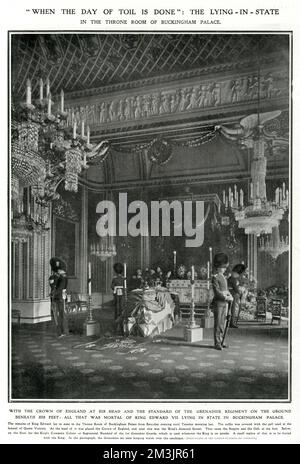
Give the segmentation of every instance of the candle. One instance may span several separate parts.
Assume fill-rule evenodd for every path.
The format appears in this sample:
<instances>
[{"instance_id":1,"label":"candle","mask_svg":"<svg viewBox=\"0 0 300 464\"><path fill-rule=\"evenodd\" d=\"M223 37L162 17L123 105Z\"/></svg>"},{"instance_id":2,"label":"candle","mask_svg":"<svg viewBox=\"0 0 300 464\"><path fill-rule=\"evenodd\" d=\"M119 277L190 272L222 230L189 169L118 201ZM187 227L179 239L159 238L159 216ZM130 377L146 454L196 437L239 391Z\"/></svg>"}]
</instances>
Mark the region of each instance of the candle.
<instances>
[{"instance_id":1,"label":"candle","mask_svg":"<svg viewBox=\"0 0 300 464\"><path fill-rule=\"evenodd\" d=\"M250 186L250 198L253 199L253 184L251 181Z\"/></svg>"},{"instance_id":2,"label":"candle","mask_svg":"<svg viewBox=\"0 0 300 464\"><path fill-rule=\"evenodd\" d=\"M207 279L211 278L210 277L210 263L208 260L207 265Z\"/></svg>"},{"instance_id":3,"label":"candle","mask_svg":"<svg viewBox=\"0 0 300 464\"><path fill-rule=\"evenodd\" d=\"M88 293L90 297L92 293L91 292L91 262L89 262L88 265Z\"/></svg>"},{"instance_id":4,"label":"candle","mask_svg":"<svg viewBox=\"0 0 300 464\"><path fill-rule=\"evenodd\" d=\"M257 182L256 185L256 196L259 197L259 182Z\"/></svg>"},{"instance_id":5,"label":"candle","mask_svg":"<svg viewBox=\"0 0 300 464\"><path fill-rule=\"evenodd\" d=\"M40 88L40 101L44 100L43 99L43 82L42 77L39 82Z\"/></svg>"},{"instance_id":6,"label":"candle","mask_svg":"<svg viewBox=\"0 0 300 464\"><path fill-rule=\"evenodd\" d=\"M48 96L50 93L50 82L48 77L46 80L46 98L48 98Z\"/></svg>"},{"instance_id":7,"label":"candle","mask_svg":"<svg viewBox=\"0 0 300 464\"><path fill-rule=\"evenodd\" d=\"M223 191L223 204L225 204L226 198L226 194L224 189Z\"/></svg>"},{"instance_id":8,"label":"candle","mask_svg":"<svg viewBox=\"0 0 300 464\"><path fill-rule=\"evenodd\" d=\"M64 92L62 89L60 94L61 100L61 111L63 114L64 110Z\"/></svg>"},{"instance_id":9,"label":"candle","mask_svg":"<svg viewBox=\"0 0 300 464\"><path fill-rule=\"evenodd\" d=\"M173 253L174 257L174 268L176 265L176 252L174 249Z\"/></svg>"},{"instance_id":10,"label":"candle","mask_svg":"<svg viewBox=\"0 0 300 464\"><path fill-rule=\"evenodd\" d=\"M73 127L73 139L76 139L76 134L77 124L75 120Z\"/></svg>"},{"instance_id":11,"label":"candle","mask_svg":"<svg viewBox=\"0 0 300 464\"><path fill-rule=\"evenodd\" d=\"M234 192L235 200L239 199L238 198L238 196L237 187L235 183L234 188Z\"/></svg>"},{"instance_id":12,"label":"candle","mask_svg":"<svg viewBox=\"0 0 300 464\"><path fill-rule=\"evenodd\" d=\"M26 103L27 105L31 105L31 84L30 79L27 79L26 84Z\"/></svg>"},{"instance_id":13,"label":"candle","mask_svg":"<svg viewBox=\"0 0 300 464\"><path fill-rule=\"evenodd\" d=\"M285 199L286 192L285 187L285 183L284 181L282 187L283 199Z\"/></svg>"},{"instance_id":14,"label":"candle","mask_svg":"<svg viewBox=\"0 0 300 464\"><path fill-rule=\"evenodd\" d=\"M209 247L209 257L210 263L212 266L212 247Z\"/></svg>"},{"instance_id":15,"label":"candle","mask_svg":"<svg viewBox=\"0 0 300 464\"><path fill-rule=\"evenodd\" d=\"M87 126L87 142L89 145L90 141L90 128L91 127Z\"/></svg>"},{"instance_id":16,"label":"candle","mask_svg":"<svg viewBox=\"0 0 300 464\"><path fill-rule=\"evenodd\" d=\"M82 121L81 124L81 136L84 137L84 121Z\"/></svg>"},{"instance_id":17,"label":"candle","mask_svg":"<svg viewBox=\"0 0 300 464\"><path fill-rule=\"evenodd\" d=\"M287 206L289 206L289 192L290 191L286 190L286 194Z\"/></svg>"},{"instance_id":18,"label":"candle","mask_svg":"<svg viewBox=\"0 0 300 464\"><path fill-rule=\"evenodd\" d=\"M194 281L194 266L192 266L191 269L192 273L191 271L191 280Z\"/></svg>"},{"instance_id":19,"label":"candle","mask_svg":"<svg viewBox=\"0 0 300 464\"><path fill-rule=\"evenodd\" d=\"M240 205L242 209L244 206L244 193L242 189L240 189Z\"/></svg>"},{"instance_id":20,"label":"candle","mask_svg":"<svg viewBox=\"0 0 300 464\"><path fill-rule=\"evenodd\" d=\"M124 263L124 287L126 290L127 286L127 265L128 264Z\"/></svg>"},{"instance_id":21,"label":"candle","mask_svg":"<svg viewBox=\"0 0 300 464\"><path fill-rule=\"evenodd\" d=\"M48 96L48 116L52 115L51 114L51 107L52 103L51 98L51 93L49 93Z\"/></svg>"}]
</instances>

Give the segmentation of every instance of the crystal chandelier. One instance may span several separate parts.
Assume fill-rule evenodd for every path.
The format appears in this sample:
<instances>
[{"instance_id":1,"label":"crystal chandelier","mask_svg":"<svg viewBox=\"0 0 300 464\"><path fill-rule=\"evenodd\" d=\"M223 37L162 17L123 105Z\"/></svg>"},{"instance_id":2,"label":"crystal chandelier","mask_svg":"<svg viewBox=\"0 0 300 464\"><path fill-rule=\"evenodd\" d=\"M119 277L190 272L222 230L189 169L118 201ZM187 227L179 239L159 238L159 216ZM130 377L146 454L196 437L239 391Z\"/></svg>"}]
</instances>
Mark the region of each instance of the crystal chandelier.
<instances>
[{"instance_id":1,"label":"crystal chandelier","mask_svg":"<svg viewBox=\"0 0 300 464\"><path fill-rule=\"evenodd\" d=\"M60 92L60 102L54 115L53 108L54 103L51 95L49 78L46 82L46 98L44 98L44 84L41 78L39 82L39 98L32 103L31 82L28 78L26 85L26 101L12 106L11 143L11 183L12 197L17 198L21 187L31 186L33 195L36 201L43 205L47 204L52 200L58 198L57 187L63 180L66 191L78 192L78 181L80 173L89 167L90 162L95 159L100 162L104 161L108 153L109 144L106 140L96 145L90 144L90 129L85 130L85 121L81 120L81 133L77 134L77 124L75 120L72 127L68 125L67 120L68 113L64 111L64 91Z\"/></svg>"},{"instance_id":2,"label":"crystal chandelier","mask_svg":"<svg viewBox=\"0 0 300 464\"><path fill-rule=\"evenodd\" d=\"M267 253L272 256L273 259L277 259L278 256L285 252L289 251L289 246L288 237L280 237L278 225L272 229L271 237L260 237L259 242L259 251Z\"/></svg>"}]
</instances>

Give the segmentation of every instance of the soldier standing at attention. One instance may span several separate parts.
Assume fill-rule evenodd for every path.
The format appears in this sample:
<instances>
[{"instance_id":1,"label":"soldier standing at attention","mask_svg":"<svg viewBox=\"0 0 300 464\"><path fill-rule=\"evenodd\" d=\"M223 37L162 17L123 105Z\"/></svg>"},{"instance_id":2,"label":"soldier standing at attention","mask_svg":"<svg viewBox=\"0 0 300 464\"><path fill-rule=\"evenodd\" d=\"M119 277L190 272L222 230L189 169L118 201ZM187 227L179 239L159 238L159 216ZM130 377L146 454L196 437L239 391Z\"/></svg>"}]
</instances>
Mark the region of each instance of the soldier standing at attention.
<instances>
[{"instance_id":1,"label":"soldier standing at attention","mask_svg":"<svg viewBox=\"0 0 300 464\"><path fill-rule=\"evenodd\" d=\"M241 281L241 276L245 271L247 267L243 264L236 264L232 270L231 276L228 279L228 284L229 290L233 298L233 301L231 307L231 314L230 327L234 328L238 328L238 318L240 310L241 301L241 297L243 292L243 287Z\"/></svg>"},{"instance_id":2,"label":"soldier standing at attention","mask_svg":"<svg viewBox=\"0 0 300 464\"><path fill-rule=\"evenodd\" d=\"M113 267L116 274L112 281L111 287L113 291L114 296L115 314L114 316L117 327L117 332L121 332L121 326L119 318L122 314L123 309L124 291L124 276L123 278L124 267L122 263L115 263Z\"/></svg>"},{"instance_id":3,"label":"soldier standing at attention","mask_svg":"<svg viewBox=\"0 0 300 464\"><path fill-rule=\"evenodd\" d=\"M220 350L227 347L227 346L223 344L223 338L225 327L228 308L228 303L232 301L232 297L228 290L227 281L224 274L229 264L228 257L225 253L217 253L214 257L213 263L217 273L212 277L212 284L214 295L213 301L212 303L214 311L214 339L215 349Z\"/></svg>"}]
</instances>

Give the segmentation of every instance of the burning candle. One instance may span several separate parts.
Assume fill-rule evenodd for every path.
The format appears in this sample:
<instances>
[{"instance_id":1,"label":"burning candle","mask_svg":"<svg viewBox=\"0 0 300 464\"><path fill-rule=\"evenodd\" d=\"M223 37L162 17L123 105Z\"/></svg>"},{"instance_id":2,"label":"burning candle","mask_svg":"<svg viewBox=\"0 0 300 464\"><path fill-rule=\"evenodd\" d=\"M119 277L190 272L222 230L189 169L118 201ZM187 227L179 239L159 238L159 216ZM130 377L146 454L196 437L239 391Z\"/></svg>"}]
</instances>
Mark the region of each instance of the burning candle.
<instances>
[{"instance_id":1,"label":"burning candle","mask_svg":"<svg viewBox=\"0 0 300 464\"><path fill-rule=\"evenodd\" d=\"M209 247L209 257L210 263L212 266L212 247Z\"/></svg>"},{"instance_id":2,"label":"burning candle","mask_svg":"<svg viewBox=\"0 0 300 464\"><path fill-rule=\"evenodd\" d=\"M176 267L176 252L174 249L173 253L174 261L173 260L174 264L174 267Z\"/></svg>"},{"instance_id":3,"label":"burning candle","mask_svg":"<svg viewBox=\"0 0 300 464\"><path fill-rule=\"evenodd\" d=\"M62 89L60 94L61 100L61 111L63 114L64 110L64 92Z\"/></svg>"},{"instance_id":4,"label":"burning candle","mask_svg":"<svg viewBox=\"0 0 300 464\"><path fill-rule=\"evenodd\" d=\"M91 262L89 262L88 265L88 293L90 297L92 293L91 292Z\"/></svg>"},{"instance_id":5,"label":"burning candle","mask_svg":"<svg viewBox=\"0 0 300 464\"><path fill-rule=\"evenodd\" d=\"M49 93L48 96L48 116L52 115L51 114L51 107L52 103L51 98L51 93Z\"/></svg>"},{"instance_id":6,"label":"burning candle","mask_svg":"<svg viewBox=\"0 0 300 464\"><path fill-rule=\"evenodd\" d=\"M43 82L42 77L39 81L39 87L40 85L39 89L40 97L39 96L41 102L43 99Z\"/></svg>"},{"instance_id":7,"label":"burning candle","mask_svg":"<svg viewBox=\"0 0 300 464\"><path fill-rule=\"evenodd\" d=\"M84 121L82 121L81 124L81 136L84 137Z\"/></svg>"},{"instance_id":8,"label":"burning candle","mask_svg":"<svg viewBox=\"0 0 300 464\"><path fill-rule=\"evenodd\" d=\"M77 124L75 120L73 127L73 139L76 139L76 136Z\"/></svg>"},{"instance_id":9,"label":"burning candle","mask_svg":"<svg viewBox=\"0 0 300 464\"><path fill-rule=\"evenodd\" d=\"M87 142L89 145L90 141L90 128L91 127L87 126Z\"/></svg>"},{"instance_id":10,"label":"burning candle","mask_svg":"<svg viewBox=\"0 0 300 464\"><path fill-rule=\"evenodd\" d=\"M50 93L50 82L48 77L46 80L46 98L48 98L48 96Z\"/></svg>"},{"instance_id":11,"label":"burning candle","mask_svg":"<svg viewBox=\"0 0 300 464\"><path fill-rule=\"evenodd\" d=\"M27 79L26 84L26 103L27 105L31 105L31 83L30 79Z\"/></svg>"}]
</instances>

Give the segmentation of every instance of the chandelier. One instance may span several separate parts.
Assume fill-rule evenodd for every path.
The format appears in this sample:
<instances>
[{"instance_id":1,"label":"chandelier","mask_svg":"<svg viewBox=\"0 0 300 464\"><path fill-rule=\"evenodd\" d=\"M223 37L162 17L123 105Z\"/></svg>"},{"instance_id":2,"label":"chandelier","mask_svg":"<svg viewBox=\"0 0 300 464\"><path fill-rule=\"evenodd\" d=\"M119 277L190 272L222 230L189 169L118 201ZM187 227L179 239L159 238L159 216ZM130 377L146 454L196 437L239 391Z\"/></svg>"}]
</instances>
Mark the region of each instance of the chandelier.
<instances>
[{"instance_id":1,"label":"chandelier","mask_svg":"<svg viewBox=\"0 0 300 464\"><path fill-rule=\"evenodd\" d=\"M54 114L53 109L54 103L51 95L49 78L46 82L46 95L44 99L44 84L41 78L39 82L39 98L32 102L32 93L31 82L28 78L26 85L26 102L12 105L11 142L11 184L12 198L17 200L21 187L31 186L35 201L45 206L51 201L58 198L57 188L63 180L66 191L78 192L78 182L80 173L89 167L90 163L95 160L103 162L108 154L109 142L103 141L96 145L90 143L90 128L85 129L86 120L81 119L81 132L77 133L77 124L75 120L72 126L68 126L67 119L68 113L64 111L64 91L60 92L60 101Z\"/></svg>"},{"instance_id":2,"label":"chandelier","mask_svg":"<svg viewBox=\"0 0 300 464\"><path fill-rule=\"evenodd\" d=\"M242 145L253 149L253 158L251 164L251 179L248 205L244 205L244 193L243 189L238 190L236 184L233 189L229 188L228 194L223 190L223 203L226 210L230 208L233 211L235 219L238 223L239 227L244 229L246 234L254 234L258 236L265 234L271 234L274 227L278 227L284 213L289 208L289 193L284 184L276 189L273 200L268 200L266 194L266 179L267 159L265 153L266 146L270 139L274 138L274 134L268 134L264 127L264 123L277 117L280 113L276 111L260 115L256 114L249 116L240 121L240 129L229 130L223 126L218 128L223 134L231 139L238 140Z\"/></svg>"},{"instance_id":3,"label":"chandelier","mask_svg":"<svg viewBox=\"0 0 300 464\"><path fill-rule=\"evenodd\" d=\"M116 251L116 246L112 241L112 237L104 237L99 240L99 241L92 244L90 248L90 254L96 257L101 259L99 260L103 262L105 261L109 258L116 256L117 252Z\"/></svg>"},{"instance_id":4,"label":"chandelier","mask_svg":"<svg viewBox=\"0 0 300 464\"><path fill-rule=\"evenodd\" d=\"M273 259L275 259L280 255L285 252L289 251L289 246L288 237L280 237L278 225L272 229L271 237L260 237L259 242L259 251L267 253L272 256Z\"/></svg>"}]
</instances>

